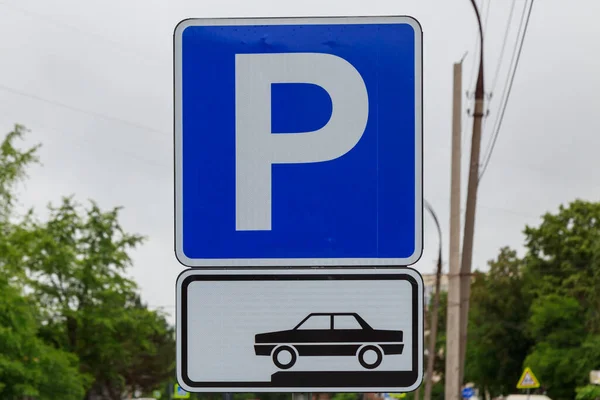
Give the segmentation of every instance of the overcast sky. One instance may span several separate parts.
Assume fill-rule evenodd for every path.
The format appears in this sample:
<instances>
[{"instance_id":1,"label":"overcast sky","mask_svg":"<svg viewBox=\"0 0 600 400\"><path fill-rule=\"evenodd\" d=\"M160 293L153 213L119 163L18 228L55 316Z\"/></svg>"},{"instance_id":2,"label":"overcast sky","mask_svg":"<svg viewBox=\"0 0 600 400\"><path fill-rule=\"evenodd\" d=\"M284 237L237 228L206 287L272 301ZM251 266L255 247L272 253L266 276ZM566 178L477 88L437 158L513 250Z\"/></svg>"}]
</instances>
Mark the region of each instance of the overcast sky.
<instances>
[{"instance_id":1,"label":"overcast sky","mask_svg":"<svg viewBox=\"0 0 600 400\"><path fill-rule=\"evenodd\" d=\"M411 15L419 20L424 30L424 110L425 196L440 216L444 237L444 251L447 258L450 172L452 65L468 51L464 64L465 92L474 80L473 69L476 44L476 24L469 0L305 0L299 1L269 0L0 0L0 133L8 132L15 122L31 128L27 143L44 143L40 153L44 165L31 168L28 183L21 188L22 205L36 207L42 216L47 202L58 202L63 195L74 194L78 200L95 199L104 209L123 205L122 222L127 231L148 235L149 241L133 253L135 264L132 272L147 302L173 313L175 278L182 269L173 254L172 91L172 33L177 22L188 17L352 15ZM473 268L483 269L501 246L509 245L521 250L524 224L536 224L540 215L576 198L597 200L600 189L598 174L600 139L600 80L597 75L600 70L600 2L592 0L542 0L535 3L519 69L492 162L480 186ZM486 32L486 83L491 90L511 0L479 0L491 5ZM484 150L489 140L524 0L516 0L514 26L490 106L490 116L483 139ZM415 268L424 273L432 272L437 249L437 234L430 218L425 216L425 252ZM463 185L465 189L469 146L464 146ZM465 113L463 132L470 135L472 120Z\"/></svg>"}]
</instances>

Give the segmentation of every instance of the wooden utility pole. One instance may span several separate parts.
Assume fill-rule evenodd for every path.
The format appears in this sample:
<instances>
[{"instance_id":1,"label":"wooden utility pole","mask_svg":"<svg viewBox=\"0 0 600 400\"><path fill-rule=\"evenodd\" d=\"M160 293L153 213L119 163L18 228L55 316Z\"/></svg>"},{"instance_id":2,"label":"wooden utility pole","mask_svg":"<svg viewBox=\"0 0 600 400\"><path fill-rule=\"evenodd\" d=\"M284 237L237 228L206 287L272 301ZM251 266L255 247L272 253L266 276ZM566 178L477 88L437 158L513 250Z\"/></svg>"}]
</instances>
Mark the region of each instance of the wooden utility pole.
<instances>
[{"instance_id":1,"label":"wooden utility pole","mask_svg":"<svg viewBox=\"0 0 600 400\"><path fill-rule=\"evenodd\" d=\"M462 66L464 58L453 66L453 111L452 134L451 181L450 214L449 261L446 334L447 334L445 350L446 363L445 370L445 400L459 400L460 386L460 273L460 230L461 166L461 137L462 97Z\"/></svg>"},{"instance_id":2,"label":"wooden utility pole","mask_svg":"<svg viewBox=\"0 0 600 400\"><path fill-rule=\"evenodd\" d=\"M460 318L461 331L460 342L460 384L462 385L464 378L464 371L467 339L468 319L471 278L472 259L478 185L482 122L484 115L484 66L483 62L484 46L483 30L480 15L475 0L471 0L478 22L480 38L480 52L479 69L475 92L475 104L473 116L473 127L468 185L462 255L460 272L461 278L460 293L461 297Z\"/></svg>"}]
</instances>

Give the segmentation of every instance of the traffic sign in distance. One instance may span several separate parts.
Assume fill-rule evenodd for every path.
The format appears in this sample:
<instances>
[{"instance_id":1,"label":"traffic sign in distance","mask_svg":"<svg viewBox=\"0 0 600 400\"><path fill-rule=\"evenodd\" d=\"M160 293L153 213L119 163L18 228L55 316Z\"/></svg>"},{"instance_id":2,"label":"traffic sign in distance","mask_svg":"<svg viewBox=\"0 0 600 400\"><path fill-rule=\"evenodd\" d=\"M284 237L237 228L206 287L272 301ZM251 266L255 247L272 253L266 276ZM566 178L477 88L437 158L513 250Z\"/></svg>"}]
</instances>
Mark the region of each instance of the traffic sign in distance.
<instances>
[{"instance_id":1,"label":"traffic sign in distance","mask_svg":"<svg viewBox=\"0 0 600 400\"><path fill-rule=\"evenodd\" d=\"M210 271L199 269L184 270L177 282L177 375L179 384L188 392L288 392L309 391L332 392L411 392L421 383L423 362L423 333L422 329L423 285L420 275L414 270L406 268L394 271L357 269L350 274L341 270L302 270Z\"/></svg>"},{"instance_id":2,"label":"traffic sign in distance","mask_svg":"<svg viewBox=\"0 0 600 400\"><path fill-rule=\"evenodd\" d=\"M474 389L471 387L466 387L462 389L462 398L467 399L469 399L474 396Z\"/></svg>"},{"instance_id":3,"label":"traffic sign in distance","mask_svg":"<svg viewBox=\"0 0 600 400\"><path fill-rule=\"evenodd\" d=\"M384 393L384 398L387 399L392 399L390 398L398 399L402 399L406 398L406 393Z\"/></svg>"},{"instance_id":4,"label":"traffic sign in distance","mask_svg":"<svg viewBox=\"0 0 600 400\"><path fill-rule=\"evenodd\" d=\"M181 21L174 33L175 63L175 253L181 264L194 267L327 266L389 266L410 265L418 260L422 251L422 33L417 21L409 17L343 17L335 18L195 19Z\"/></svg>"},{"instance_id":5,"label":"traffic sign in distance","mask_svg":"<svg viewBox=\"0 0 600 400\"><path fill-rule=\"evenodd\" d=\"M174 391L172 397L175 399L186 399L190 398L190 393L184 390L179 384L175 384L174 387Z\"/></svg>"},{"instance_id":6,"label":"traffic sign in distance","mask_svg":"<svg viewBox=\"0 0 600 400\"><path fill-rule=\"evenodd\" d=\"M540 384L530 368L526 367L517 385L517 388L522 389L528 389L539 388Z\"/></svg>"}]
</instances>

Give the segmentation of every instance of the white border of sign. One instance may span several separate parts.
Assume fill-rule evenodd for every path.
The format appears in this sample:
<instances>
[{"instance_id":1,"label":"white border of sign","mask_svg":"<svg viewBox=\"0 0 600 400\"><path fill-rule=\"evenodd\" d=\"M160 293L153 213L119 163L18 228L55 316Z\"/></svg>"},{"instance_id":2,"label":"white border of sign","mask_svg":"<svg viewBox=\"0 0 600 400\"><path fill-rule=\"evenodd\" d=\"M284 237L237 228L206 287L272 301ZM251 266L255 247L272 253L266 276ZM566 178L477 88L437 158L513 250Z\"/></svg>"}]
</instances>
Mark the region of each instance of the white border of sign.
<instances>
[{"instance_id":1,"label":"white border of sign","mask_svg":"<svg viewBox=\"0 0 600 400\"><path fill-rule=\"evenodd\" d=\"M325 280L334 275L345 277L349 275L347 271L340 269L317 269L255 270L223 270L215 271L194 268L182 271L177 278L176 287L176 374L178 385L188 392L351 392L355 393L408 392L415 390L423 382L424 349L423 345L424 337L424 322L423 318L424 302L424 284L421 274L413 268L378 269L353 269L351 275L363 275L370 278L379 276L383 279L405 275L413 279L417 285L416 297L417 301L416 310L417 329L416 333L419 340L416 347L416 375L415 383L408 387L285 387L233 386L233 382L223 382L223 386L193 387L187 384L189 377L183 377L183 364L189 356L183 354L182 344L184 325L182 296L183 286L188 278L196 276L238 276L254 277L267 275L276 279L283 276L290 275L302 280L301 276L311 277L316 275L323 276ZM193 305L185 304L186 309Z\"/></svg>"},{"instance_id":2,"label":"white border of sign","mask_svg":"<svg viewBox=\"0 0 600 400\"><path fill-rule=\"evenodd\" d=\"M174 31L174 137L175 153L174 157L175 171L175 256L180 263L189 267L285 267L344 266L349 267L382 266L394 267L412 265L420 259L423 249L423 188L422 184L423 168L423 151L422 147L423 137L422 74L422 30L418 20L408 16L371 16L367 17L301 17L279 18L225 18L187 19L180 22ZM408 258L288 258L190 259L183 253L183 241L182 148L182 78L181 74L182 56L182 33L188 26L275 25L346 24L387 24L406 23L414 29L415 45L415 194L415 252Z\"/></svg>"}]
</instances>

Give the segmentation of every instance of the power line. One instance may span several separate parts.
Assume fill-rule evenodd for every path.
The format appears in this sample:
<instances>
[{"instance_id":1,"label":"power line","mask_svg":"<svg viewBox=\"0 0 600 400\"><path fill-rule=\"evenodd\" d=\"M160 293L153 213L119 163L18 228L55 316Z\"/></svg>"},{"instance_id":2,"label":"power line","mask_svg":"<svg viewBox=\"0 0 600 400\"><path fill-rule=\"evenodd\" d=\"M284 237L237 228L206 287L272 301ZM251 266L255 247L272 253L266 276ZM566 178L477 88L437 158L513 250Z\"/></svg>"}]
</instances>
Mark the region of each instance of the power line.
<instances>
[{"instance_id":1,"label":"power line","mask_svg":"<svg viewBox=\"0 0 600 400\"><path fill-rule=\"evenodd\" d=\"M512 89L516 72L519 62L531 15L534 2L534 0L531 0L520 43L519 44L515 62L510 78L503 94L503 102L501 110L495 122L491 144L479 176L478 182L479 180L480 182L489 164L498 137Z\"/></svg>"},{"instance_id":2,"label":"power line","mask_svg":"<svg viewBox=\"0 0 600 400\"><path fill-rule=\"evenodd\" d=\"M500 100L500 112L495 119L492 131L492 135L485 152L483 165L479 177L480 181L486 170L496 143L504 113L506 108L512 87L512 83L514 78L526 32L526 28L524 29L529 20L529 16L533 5L533 0L530 4L529 13L527 13L527 0L524 1L524 2L518 29L512 54L507 75L507 79L504 86ZM525 21L525 15L528 14L527 21Z\"/></svg>"},{"instance_id":3,"label":"power line","mask_svg":"<svg viewBox=\"0 0 600 400\"><path fill-rule=\"evenodd\" d=\"M510 11L506 26L505 32L501 49L497 64L492 86L491 90L489 91L491 99L496 86L503 57L507 41L509 31L515 6L516 0L513 0L512 2ZM522 28L523 20L525 15L526 5L527 0L525 0L524 3L517 35L517 41L520 33ZM515 46L513 50L513 54L509 66L509 71L513 64L515 56L515 51L517 46L517 42L515 40ZM484 159L486 159L491 145L491 139L488 144L484 153ZM488 118L486 112L486 117L483 122L482 130L485 132L487 125ZM501 98L501 100L504 96L504 91ZM489 105L487 111L489 112Z\"/></svg>"},{"instance_id":4,"label":"power line","mask_svg":"<svg viewBox=\"0 0 600 400\"><path fill-rule=\"evenodd\" d=\"M511 72L514 66L519 40L522 31L526 13L527 7L527 0L523 1L523 8L522 10L514 46L507 74L507 81L505 82L501 97L500 98L500 105L504 102L507 90L507 86ZM488 143L486 149L484 153L483 159L486 160L489 154L491 147L493 136ZM496 129L498 121L498 117L497 115L492 131L493 133ZM484 125L483 129L485 129L487 121L487 117L484 121Z\"/></svg>"},{"instance_id":5,"label":"power line","mask_svg":"<svg viewBox=\"0 0 600 400\"><path fill-rule=\"evenodd\" d=\"M76 112L111 121L135 127L146 131L150 131L164 135L169 135L169 133L136 123L96 112L82 109L58 102L25 92L5 86L0 84L0 91L4 91L13 94L21 96L60 107ZM137 160L142 163L155 166L160 168L164 168L170 165L155 161L140 157L138 154L126 151L121 148L115 147L113 150L126 156ZM71 144L81 147L76 142ZM89 140L86 138L81 138L85 141Z\"/></svg>"},{"instance_id":6,"label":"power line","mask_svg":"<svg viewBox=\"0 0 600 400\"><path fill-rule=\"evenodd\" d=\"M7 86L0 84L0 90L10 93L25 97L49 104L64 108L76 112L89 115L98 118L110 121L114 121L117 122L144 130L149 131L163 135L170 135L170 133L156 129L151 127L127 120L101 113L76 107L68 104L49 99Z\"/></svg>"},{"instance_id":7,"label":"power line","mask_svg":"<svg viewBox=\"0 0 600 400\"><path fill-rule=\"evenodd\" d=\"M490 93L493 93L497 84L498 76L499 78L499 73L505 50L507 42L508 35L510 31L510 28L515 8L516 0L512 0L512 2L509 14L506 25L502 44L494 77L492 83Z\"/></svg>"},{"instance_id":8,"label":"power line","mask_svg":"<svg viewBox=\"0 0 600 400\"><path fill-rule=\"evenodd\" d=\"M4 7L39 20L49 25L59 26L76 32L80 35L86 36L89 38L104 42L111 45L113 49L116 47L129 54L134 53L147 60L156 63L160 62L160 58L154 56L149 53L141 51L138 49L107 37L96 33L81 29L73 25L65 23L54 18L50 15L33 11L7 3L4 1L0 1L0 6Z\"/></svg>"}]
</instances>

